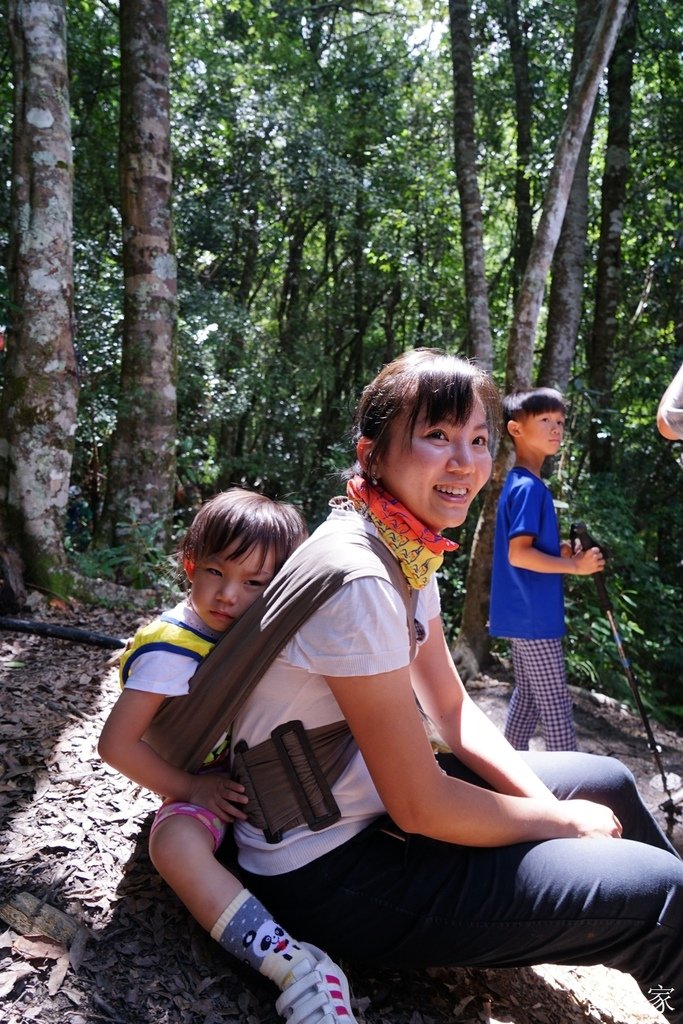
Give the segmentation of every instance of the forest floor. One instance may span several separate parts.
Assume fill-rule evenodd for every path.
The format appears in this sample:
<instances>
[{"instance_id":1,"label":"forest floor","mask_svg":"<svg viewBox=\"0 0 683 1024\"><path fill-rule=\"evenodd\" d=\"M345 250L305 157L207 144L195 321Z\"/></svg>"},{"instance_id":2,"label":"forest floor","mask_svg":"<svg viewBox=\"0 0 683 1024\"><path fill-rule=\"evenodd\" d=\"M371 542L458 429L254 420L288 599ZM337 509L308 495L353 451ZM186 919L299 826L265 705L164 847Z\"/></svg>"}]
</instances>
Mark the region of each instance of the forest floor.
<instances>
[{"instance_id":1,"label":"forest floor","mask_svg":"<svg viewBox=\"0 0 683 1024\"><path fill-rule=\"evenodd\" d=\"M103 765L95 752L98 734L117 693L116 670L107 664L109 653L96 647L2 630L0 638L0 1018L7 1024L226 1024L277 1024L272 985L228 957L194 922L154 872L146 853L146 839L157 800ZM367 970L345 963L360 1024L450 1024L479 1022L525 1024L652 1024L663 1019L629 976L601 967L583 968L540 966L521 970ZM581 749L620 757L635 773L646 801L664 826L661 786L638 719L614 703L576 689L575 712ZM153 612L52 608L34 594L30 617L126 637ZM504 669L468 685L471 693L498 725L502 724L511 687ZM683 737L654 725L666 770L683 777ZM674 839L683 838L683 825L678 821Z\"/></svg>"}]
</instances>

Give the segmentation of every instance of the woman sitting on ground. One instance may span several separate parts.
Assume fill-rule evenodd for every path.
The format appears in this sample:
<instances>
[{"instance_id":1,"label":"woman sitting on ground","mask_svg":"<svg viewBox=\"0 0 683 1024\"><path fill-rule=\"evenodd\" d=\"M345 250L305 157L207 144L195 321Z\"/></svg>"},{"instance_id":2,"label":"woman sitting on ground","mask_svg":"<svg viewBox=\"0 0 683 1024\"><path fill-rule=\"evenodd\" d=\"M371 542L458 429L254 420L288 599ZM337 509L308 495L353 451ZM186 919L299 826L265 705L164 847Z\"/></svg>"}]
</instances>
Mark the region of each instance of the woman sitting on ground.
<instances>
[{"instance_id":1,"label":"woman sitting on ground","mask_svg":"<svg viewBox=\"0 0 683 1024\"><path fill-rule=\"evenodd\" d=\"M488 376L467 362L434 350L415 350L386 366L362 394L355 421L357 466L343 499L334 499L331 515L282 569L310 549L356 564L360 544L366 566L319 608L286 645L256 687L235 723L234 736L252 748L283 723L300 720L308 730L345 718L358 748L332 788L339 819L319 831L300 824L274 842L250 822L237 822L236 835L244 881L294 934L304 934L351 962L398 967L441 966L512 967L539 963L602 964L632 973L646 995L666 990L669 1021L683 1024L683 864L643 804L628 771L615 759L571 752L517 753L469 698L453 664L443 632L435 573L453 543L440 533L461 526L473 501L490 476L492 440L498 416L498 396ZM452 753L435 756L416 702ZM390 555L393 573L376 553L377 537Z\"/></svg>"}]
</instances>

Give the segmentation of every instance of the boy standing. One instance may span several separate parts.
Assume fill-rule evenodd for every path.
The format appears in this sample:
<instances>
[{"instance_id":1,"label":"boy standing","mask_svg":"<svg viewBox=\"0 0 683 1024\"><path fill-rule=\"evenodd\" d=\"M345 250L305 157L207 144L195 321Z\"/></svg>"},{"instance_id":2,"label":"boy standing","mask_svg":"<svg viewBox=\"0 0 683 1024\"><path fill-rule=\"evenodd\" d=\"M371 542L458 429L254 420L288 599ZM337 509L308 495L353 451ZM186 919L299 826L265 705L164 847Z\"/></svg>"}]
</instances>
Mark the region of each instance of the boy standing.
<instances>
[{"instance_id":1,"label":"boy standing","mask_svg":"<svg viewBox=\"0 0 683 1024\"><path fill-rule=\"evenodd\" d=\"M515 464L506 479L497 509L492 572L489 633L510 639L515 684L506 719L504 734L513 747L525 751L540 719L547 750L577 750L570 693L567 684L562 642L565 630L563 574L589 575L604 569L604 558L599 548L573 551L568 543L561 543L551 493L540 477L545 458L556 454L562 444L566 409L561 393L547 387L507 395L503 401L504 420L515 449Z\"/></svg>"}]
</instances>

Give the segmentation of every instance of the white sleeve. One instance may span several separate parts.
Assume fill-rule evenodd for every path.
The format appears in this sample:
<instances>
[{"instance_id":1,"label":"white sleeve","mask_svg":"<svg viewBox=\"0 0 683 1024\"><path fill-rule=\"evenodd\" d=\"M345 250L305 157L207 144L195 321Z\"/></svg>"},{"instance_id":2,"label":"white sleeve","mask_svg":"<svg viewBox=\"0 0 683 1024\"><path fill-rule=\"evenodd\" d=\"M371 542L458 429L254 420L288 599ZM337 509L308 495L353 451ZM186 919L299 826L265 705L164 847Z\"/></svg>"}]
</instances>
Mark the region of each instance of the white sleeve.
<instances>
[{"instance_id":1,"label":"white sleeve","mask_svg":"<svg viewBox=\"0 0 683 1024\"><path fill-rule=\"evenodd\" d=\"M165 651L151 651L140 654L131 664L130 673L125 684L126 689L162 694L166 696L182 696L189 692L189 681L198 667L198 662L189 656Z\"/></svg>"},{"instance_id":2,"label":"white sleeve","mask_svg":"<svg viewBox=\"0 0 683 1024\"><path fill-rule=\"evenodd\" d=\"M430 621L440 616L441 612L441 608L440 593L438 587L436 574L430 578L426 587L421 591L418 599L417 618L424 625L427 635L428 631L427 625Z\"/></svg>"},{"instance_id":3,"label":"white sleeve","mask_svg":"<svg viewBox=\"0 0 683 1024\"><path fill-rule=\"evenodd\" d=\"M660 402L658 412L669 428L679 438L683 439L683 363L667 388Z\"/></svg>"}]
</instances>

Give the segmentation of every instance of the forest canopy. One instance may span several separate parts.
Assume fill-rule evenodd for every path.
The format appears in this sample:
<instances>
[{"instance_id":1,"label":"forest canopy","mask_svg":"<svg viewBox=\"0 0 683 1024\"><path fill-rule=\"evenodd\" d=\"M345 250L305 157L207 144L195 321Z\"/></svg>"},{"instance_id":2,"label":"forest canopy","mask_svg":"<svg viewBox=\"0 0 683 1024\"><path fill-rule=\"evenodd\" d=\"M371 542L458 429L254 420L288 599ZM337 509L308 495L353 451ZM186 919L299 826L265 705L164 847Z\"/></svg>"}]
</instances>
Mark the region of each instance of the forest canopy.
<instances>
[{"instance_id":1,"label":"forest canopy","mask_svg":"<svg viewBox=\"0 0 683 1024\"><path fill-rule=\"evenodd\" d=\"M307 2L282 0L198 0L190 5L73 0L65 8L65 52L72 151L73 339L77 401L60 524L66 559L85 573L139 586L150 584L201 499L237 483L296 501L314 526L341 485L338 472L351 462L350 416L359 392L379 366L409 347L436 346L487 362L502 392L514 380L511 352L526 268L552 180L557 144L576 95L579 68L604 4L558 0ZM681 641L683 522L681 445L664 442L655 431L656 403L683 358L683 10L668 0L630 5L597 91L529 354L529 383L552 383L566 392L569 408L567 439L550 478L564 536L578 518L609 546L608 581L651 703L683 718ZM147 145L126 81L135 55L136 22L146 8L168 16L167 35L149 33L149 67L168 61L169 260L177 277L168 302L169 340L143 355L151 373L162 364L175 398L151 454L165 464L169 493L149 515L126 491L130 478L115 470L123 413L135 417L137 394L125 372L135 311L126 302L133 273L122 240L128 238L130 153ZM592 586L568 584L569 654L572 681L627 694ZM8 406L12 351L23 309L14 281L17 224L9 187L0 194L2 372ZM16 99L23 88L9 30L0 48L0 155L8 182L16 191ZM474 514L460 537L461 552L443 573L442 592L452 641L459 631L469 553L477 522ZM4 541L21 533L4 478ZM22 3L12 0L0 16L9 28Z\"/></svg>"}]
</instances>

